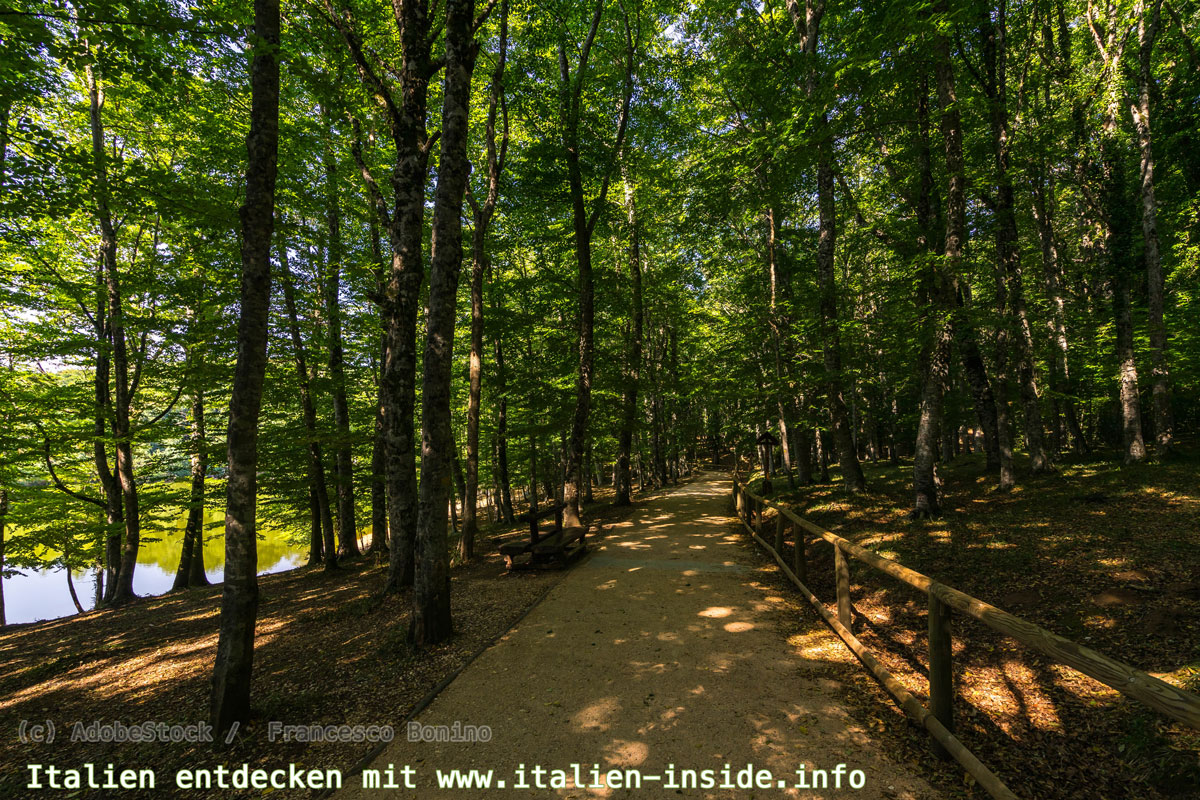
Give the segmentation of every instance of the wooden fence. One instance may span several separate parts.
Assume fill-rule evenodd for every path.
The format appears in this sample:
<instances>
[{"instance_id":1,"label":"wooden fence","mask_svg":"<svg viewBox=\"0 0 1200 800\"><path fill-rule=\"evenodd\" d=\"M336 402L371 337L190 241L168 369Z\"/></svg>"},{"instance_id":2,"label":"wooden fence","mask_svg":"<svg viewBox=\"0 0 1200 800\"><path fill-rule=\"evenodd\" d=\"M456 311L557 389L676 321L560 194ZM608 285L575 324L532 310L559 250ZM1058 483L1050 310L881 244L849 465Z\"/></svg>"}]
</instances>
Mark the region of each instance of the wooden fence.
<instances>
[{"instance_id":1,"label":"wooden fence","mask_svg":"<svg viewBox=\"0 0 1200 800\"><path fill-rule=\"evenodd\" d=\"M1016 800L1016 795L954 736L953 707L954 703L951 618L954 611L965 614L1014 639L1135 699L1178 721L1200 730L1200 697L1108 657L870 551L842 537L825 530L781 506L755 494L735 475L733 482L733 497L738 517L757 542L771 554L787 576L914 722L924 727L933 738L935 751L958 761L994 799ZM849 559L855 560L923 592L928 598L929 709L924 706L884 667L853 633ZM808 578L805 532L833 546L837 609L836 616L804 585ZM769 507L777 512L773 545L763 539L764 511ZM785 535L789 526L793 533L792 559L790 567L784 557Z\"/></svg>"}]
</instances>

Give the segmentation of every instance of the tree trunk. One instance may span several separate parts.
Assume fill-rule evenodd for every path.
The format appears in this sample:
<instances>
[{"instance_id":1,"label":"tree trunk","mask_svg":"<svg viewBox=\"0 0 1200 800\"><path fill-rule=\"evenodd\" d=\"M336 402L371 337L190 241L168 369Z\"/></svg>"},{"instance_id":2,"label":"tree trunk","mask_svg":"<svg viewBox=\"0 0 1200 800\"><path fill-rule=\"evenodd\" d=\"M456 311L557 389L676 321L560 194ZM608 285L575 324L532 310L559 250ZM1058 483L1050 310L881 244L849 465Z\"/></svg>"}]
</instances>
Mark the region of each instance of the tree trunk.
<instances>
[{"instance_id":1,"label":"tree trunk","mask_svg":"<svg viewBox=\"0 0 1200 800\"><path fill-rule=\"evenodd\" d=\"M1140 189L1142 208L1141 221L1147 277L1152 389L1156 454L1159 459L1169 458L1173 445L1173 425L1170 398L1167 330L1164 319L1164 279L1160 255L1155 192L1153 142L1151 127L1152 53L1159 28L1162 0L1151 0L1149 10L1143 0L1137 2L1139 54L1137 103L1131 105L1140 151Z\"/></svg>"},{"instance_id":2,"label":"tree trunk","mask_svg":"<svg viewBox=\"0 0 1200 800\"><path fill-rule=\"evenodd\" d=\"M68 563L63 571L66 573L66 581L70 597L79 614L83 614L84 610L78 597L74 584L71 567Z\"/></svg>"},{"instance_id":3,"label":"tree trunk","mask_svg":"<svg viewBox=\"0 0 1200 800\"><path fill-rule=\"evenodd\" d=\"M109 189L104 129L101 116L104 100L103 90L90 64L85 67L90 105L90 118L97 218L101 232L100 259L104 269L113 376L114 393L111 424L116 448L116 480L120 487L123 508L124 538L111 603L120 604L134 599L133 578L140 542L140 513L130 437L130 395L125 327L117 264L117 236L109 206Z\"/></svg>"},{"instance_id":4,"label":"tree trunk","mask_svg":"<svg viewBox=\"0 0 1200 800\"><path fill-rule=\"evenodd\" d=\"M207 446L204 417L205 409L203 388L194 390L191 412L192 420L190 486L188 514L181 549L180 561L172 588L176 591L192 585L193 561L198 549L202 554L205 495L205 481L207 469Z\"/></svg>"},{"instance_id":5,"label":"tree trunk","mask_svg":"<svg viewBox=\"0 0 1200 800\"><path fill-rule=\"evenodd\" d=\"M924 301L930 308L924 325L928 338L923 347L924 372L914 453L914 506L912 518L933 517L941 511L935 469L937 436L946 437L943 413L944 390L948 380L956 283L960 271L965 235L966 181L961 122L948 38L940 33L935 35L935 73L948 179L946 197L945 234L940 263L934 262L924 277ZM932 156L930 150L928 94L924 79L918 97L918 123L922 146L919 157L921 186L917 212L927 248L931 252L935 246L935 215L932 205Z\"/></svg>"},{"instance_id":6,"label":"tree trunk","mask_svg":"<svg viewBox=\"0 0 1200 800\"><path fill-rule=\"evenodd\" d=\"M323 538L322 552L326 572L337 569L337 552L334 529L326 478L324 458L317 431L315 408L311 392L304 344L300 332L294 294L294 287L286 245L282 242L277 249L280 265L285 304L297 373L304 426L308 441L309 465L309 476L315 496ZM310 555L316 555L316 548L312 548Z\"/></svg>"},{"instance_id":7,"label":"tree trunk","mask_svg":"<svg viewBox=\"0 0 1200 800\"><path fill-rule=\"evenodd\" d=\"M615 506L626 506L631 505L632 480L630 459L635 425L637 421L637 409L642 355L644 314L643 305L640 236L634 187L630 177L627 161L623 157L622 164L626 218L629 229L628 261L631 290L632 309L631 332L626 367L626 377L622 403L622 413L621 426L618 433L618 446Z\"/></svg>"},{"instance_id":8,"label":"tree trunk","mask_svg":"<svg viewBox=\"0 0 1200 800\"><path fill-rule=\"evenodd\" d=\"M103 265L97 269L97 304L95 314L96 355L94 378L95 403L94 407L93 454L97 477L105 497L106 519L104 538L104 603L111 603L116 590L120 559L120 530L123 526L123 507L119 484L111 471L105 443L109 433L108 420L111 412L110 377L110 333L106 313L107 301Z\"/></svg>"},{"instance_id":9,"label":"tree trunk","mask_svg":"<svg viewBox=\"0 0 1200 800\"><path fill-rule=\"evenodd\" d=\"M240 211L242 268L237 359L229 407L227 495L225 530L226 556L218 644L212 680L211 723L219 735L249 718L254 639L258 602L256 537L257 435L266 362L267 328L271 284L270 249L274 223L274 200L278 153L280 6L277 0L255 0L255 19L252 43L250 131L248 135L245 201Z\"/></svg>"},{"instance_id":10,"label":"tree trunk","mask_svg":"<svg viewBox=\"0 0 1200 800\"><path fill-rule=\"evenodd\" d=\"M2 576L5 568L5 533L6 521L9 508L9 494L6 488L0 487L0 576ZM6 618L2 577L0 577L0 629L7 625Z\"/></svg>"},{"instance_id":11,"label":"tree trunk","mask_svg":"<svg viewBox=\"0 0 1200 800\"><path fill-rule=\"evenodd\" d=\"M1047 323L1053 347L1053 355L1050 362L1050 384L1055 397L1055 405L1061 412L1077 453L1087 452L1087 445L1079 425L1069 364L1069 352L1062 270L1054 227L1055 198L1054 183L1047 162L1043 159L1032 180L1033 210L1038 229L1042 258L1044 280L1050 311ZM1061 431L1061 421L1056 411L1055 429L1058 449L1065 445Z\"/></svg>"},{"instance_id":12,"label":"tree trunk","mask_svg":"<svg viewBox=\"0 0 1200 800\"><path fill-rule=\"evenodd\" d=\"M511 524L515 521L508 461L507 398L507 381L501 336L497 330L494 340L494 347L496 367L497 421L496 448L496 477L500 492L500 511L505 522Z\"/></svg>"},{"instance_id":13,"label":"tree trunk","mask_svg":"<svg viewBox=\"0 0 1200 800\"><path fill-rule=\"evenodd\" d=\"M323 155L323 166L325 174L325 210L328 233L327 262L324 291L329 341L329 367L332 384L332 402L337 438L335 452L338 515L337 520L340 553L345 556L356 556L360 554L357 539L349 408L344 369L342 322L340 306L340 279L343 256L343 248L341 236L336 163L332 147L332 133L327 110L322 107L322 115L327 117L326 140Z\"/></svg>"},{"instance_id":14,"label":"tree trunk","mask_svg":"<svg viewBox=\"0 0 1200 800\"><path fill-rule=\"evenodd\" d=\"M324 549L323 545L322 524L322 517L315 487L315 482L310 469L308 474L309 490L310 529L308 566L313 566L322 562Z\"/></svg>"},{"instance_id":15,"label":"tree trunk","mask_svg":"<svg viewBox=\"0 0 1200 800\"><path fill-rule=\"evenodd\" d=\"M378 368L375 372L376 396L372 443L371 480L371 544L366 551L370 553L385 553L388 549L388 531L386 477L387 462L386 447L386 426L384 410L386 403L385 389L382 371L387 358L387 332L385 323L380 330ZM371 249L373 260L377 267L376 295L375 300L382 321L387 317L382 302L386 286L385 271L377 215L373 213L370 220Z\"/></svg>"},{"instance_id":16,"label":"tree trunk","mask_svg":"<svg viewBox=\"0 0 1200 800\"><path fill-rule=\"evenodd\" d=\"M1044 446L1040 407L1034 370L1032 334L1024 298L1014 193L1010 173L1010 133L1007 106L1007 45L1006 0L1001 0L993 23L991 9L985 9L981 25L983 48L985 91L988 96L994 167L997 181L995 202L998 299L999 310L1004 314L997 343L997 377L1001 384L1000 412L1001 456L1001 488L1009 488L1012 482L1011 449L1008 400L1005 386L1009 380L1003 365L1007 362L1010 337L1012 342L1018 388L1024 412L1026 446L1030 456L1032 470L1035 474L1051 469Z\"/></svg>"},{"instance_id":17,"label":"tree trunk","mask_svg":"<svg viewBox=\"0 0 1200 800\"><path fill-rule=\"evenodd\" d=\"M432 59L428 0L410 0L392 5L400 40L399 103L392 88L376 73L376 61L367 54L357 33L351 28L351 14L325 0L327 14L340 33L362 77L365 90L382 100L394 149L394 163L390 183L394 191L391 211L362 156L357 135L353 152L378 217L384 222L392 252L392 266L382 301L387 329L387 353L383 370L386 439L389 564L385 593L393 593L414 583L414 543L418 514L414 423L416 372L416 328L424 268L422 252L425 214L425 186L428 175L429 140L426 125L429 80L439 66Z\"/></svg>"},{"instance_id":18,"label":"tree trunk","mask_svg":"<svg viewBox=\"0 0 1200 800\"><path fill-rule=\"evenodd\" d=\"M387 552L387 535L388 529L386 483L386 435L384 411L385 398L382 376L379 376L376 398L376 409L373 432L371 471L371 518L372 540L367 552L378 553ZM380 342L380 369L386 357L386 334Z\"/></svg>"},{"instance_id":19,"label":"tree trunk","mask_svg":"<svg viewBox=\"0 0 1200 800\"><path fill-rule=\"evenodd\" d=\"M1141 427L1141 416L1131 311L1132 251L1132 222L1129 215L1123 146L1117 131L1117 119L1124 94L1121 71L1126 38L1122 30L1110 30L1104 38L1095 26L1088 6L1088 21L1105 65L1103 94L1104 116L1099 136L1100 178L1101 186L1099 208L1103 231L1098 250L1105 263L1112 294L1119 379L1119 404L1121 415L1125 463L1144 461L1146 454Z\"/></svg>"},{"instance_id":20,"label":"tree trunk","mask_svg":"<svg viewBox=\"0 0 1200 800\"><path fill-rule=\"evenodd\" d=\"M590 216L585 206L583 173L581 168L579 128L581 99L590 51L605 7L604 0L598 0L587 38L584 43L573 76L568 65L565 42L560 40L558 48L560 79L562 142L566 157L569 194L571 200L574 248L578 271L579 335L578 347L579 365L576 386L576 402L570 433L564 488L564 526L580 526L580 495L583 454L588 438L587 428L591 405L591 393L594 368L594 292L591 245L595 225L604 206L610 179L609 174L604 176ZM622 150L633 89L633 46L628 18L625 22L626 45L624 95L616 131L615 151L618 155Z\"/></svg>"},{"instance_id":21,"label":"tree trunk","mask_svg":"<svg viewBox=\"0 0 1200 800\"><path fill-rule=\"evenodd\" d=\"M481 403L483 340L483 313L484 239L477 215L472 233L472 266L470 290L471 318L469 363L468 368L468 395L465 490L463 512L463 528L459 552L464 562L474 558L474 542L478 527L477 514L479 471L479 428Z\"/></svg>"},{"instance_id":22,"label":"tree trunk","mask_svg":"<svg viewBox=\"0 0 1200 800\"><path fill-rule=\"evenodd\" d=\"M471 80L477 49L473 36L474 0L446 0L446 57L441 149L434 211L431 253L429 303L422 392L422 465L416 541L416 565L409 641L421 648L446 640L452 633L449 562L446 531L446 513L450 490L452 463L456 449L451 427L450 400L457 287L462 263L461 213L469 170L467 147Z\"/></svg>"},{"instance_id":23,"label":"tree trunk","mask_svg":"<svg viewBox=\"0 0 1200 800\"><path fill-rule=\"evenodd\" d=\"M836 211L834 201L834 180L831 142L821 147L818 164L818 180L819 234L817 250L818 288L820 300L819 334L823 343L827 398L832 421L832 434L837 448L845 486L849 491L856 492L865 490L865 480L858 458L843 392L840 338L834 267L836 236Z\"/></svg>"},{"instance_id":24,"label":"tree trunk","mask_svg":"<svg viewBox=\"0 0 1200 800\"><path fill-rule=\"evenodd\" d=\"M584 479L584 492L583 503L590 504L594 502L593 489L593 443L589 441L585 452Z\"/></svg>"},{"instance_id":25,"label":"tree trunk","mask_svg":"<svg viewBox=\"0 0 1200 800\"><path fill-rule=\"evenodd\" d=\"M485 249L487 232L498 195L500 173L503 167L509 129L506 107L503 111L503 131L499 152L496 143L496 123L503 101L503 79L507 45L508 1L504 0L501 7L499 56L491 80L491 89L486 131L488 170L488 190L483 206L473 203L474 221L472 233L471 322L471 332L468 381L467 470L463 512L463 531L460 543L460 554L465 561L473 558L476 533L479 475L479 422L481 401L483 348L483 281L488 259Z\"/></svg>"},{"instance_id":26,"label":"tree trunk","mask_svg":"<svg viewBox=\"0 0 1200 800\"><path fill-rule=\"evenodd\" d=\"M576 403L572 420L567 470L568 478L565 496L567 507L565 511L566 525L580 526L579 490L582 454L587 434L587 424L590 412L592 378L594 367L594 291L591 258L591 234L584 205L582 175L578 154L578 131L571 134L575 138L567 146L568 175L573 212L574 234L574 247L578 272L579 335L578 344L578 373L576 383Z\"/></svg>"}]
</instances>

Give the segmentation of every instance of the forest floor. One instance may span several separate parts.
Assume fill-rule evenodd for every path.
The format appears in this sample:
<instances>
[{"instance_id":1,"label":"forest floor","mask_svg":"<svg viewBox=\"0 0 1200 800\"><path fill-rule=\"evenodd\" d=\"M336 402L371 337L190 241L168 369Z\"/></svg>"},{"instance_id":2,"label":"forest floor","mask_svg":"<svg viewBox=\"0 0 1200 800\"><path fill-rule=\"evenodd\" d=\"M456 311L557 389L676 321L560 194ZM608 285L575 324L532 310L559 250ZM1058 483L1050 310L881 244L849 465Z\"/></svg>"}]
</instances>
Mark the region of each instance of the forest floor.
<instances>
[{"instance_id":1,"label":"forest floor","mask_svg":"<svg viewBox=\"0 0 1200 800\"><path fill-rule=\"evenodd\" d=\"M544 597L570 621L592 610L554 603L548 592L604 555L638 552L631 520L638 518L652 538L670 521L649 515L660 495L652 494L630 509L596 508L592 516L609 551L568 571L506 574L492 542L501 531L485 532L478 563L451 571L457 636L445 646L417 654L405 646L408 597L377 601L384 567L362 558L332 578L310 567L262 578L252 720L228 752L215 755L210 746L71 743L69 729L77 721L190 723L205 720L220 591L214 587L141 600L128 608L21 626L0 631L0 635L0 796L22 796L27 764L153 766L162 786L179 767L226 763L276 768L288 762L347 771L372 751L372 744L268 743L266 723L272 719L291 725L356 723L399 725L422 700ZM968 456L943 469L945 512L932 522L908 522L910 466L865 465L870 492L852 497L832 483L790 491L777 479L777 493L812 520L891 558L1118 659L1193 690L1200 687L1200 465L1193 455L1165 465L1064 464L1054 476L1028 477L1010 494L995 493L978 457ZM955 619L957 722L960 738L1023 798L1181 800L1200 796L1200 736L1076 673L1058 666L973 622ZM685 637L684 661L694 660L697 635L771 636L743 650L774 669L786 655L794 671L770 671L749 689L755 700L815 683L849 713L848 729L881 745L901 772L922 775L945 797L982 798L956 765L934 758L925 736L913 727L758 549L725 517L725 545L743 586L758 593L755 603L710 600L730 615L643 620L646 630ZM925 602L915 593L861 567L851 567L859 635L914 695L925 698ZM596 672L591 655L563 651L564 665L592 681L597 698L615 696L667 714L655 689L634 698L628 676ZM811 765L819 724L789 717L786 724L765 725L753 746L771 752L778 737L814 732L794 754ZM833 599L832 559L827 545L810 546L810 586L822 598ZM729 703L705 724L718 731L781 709ZM54 744L21 744L16 734L20 720L55 722ZM541 664L524 662L519 677L535 688L553 687ZM474 698L481 711L513 705L493 690ZM618 742L603 763L630 763L639 753ZM562 698L548 698L529 712L562 714ZM625 663L654 676L660 661L640 657ZM727 752L697 750L681 767ZM696 508L699 520L710 525L724 512ZM531 764L543 760L523 744L512 747ZM536 632L537 611L516 627ZM594 704L595 724L603 727L606 706ZM484 662L476 661L449 689ZM172 796L161 790L142 797Z\"/></svg>"},{"instance_id":2,"label":"forest floor","mask_svg":"<svg viewBox=\"0 0 1200 800\"><path fill-rule=\"evenodd\" d=\"M488 774L503 796L522 798L798 798L853 796L865 800L939 800L944 795L929 785L911 765L896 761L873 733L845 708L840 673L853 668L836 655L841 643L819 624L807 636L787 641L799 617L784 595L767 586L773 571L730 516L728 477L713 471L686 485L670 488L637 509L498 643L480 656L416 719L430 730L454 730L455 725L485 726L490 734L476 742L395 740L369 767L383 774L412 765L414 797L480 798L481 788L439 789L438 771L474 769ZM816 769L831 771L839 764L862 773L852 792L848 773L821 791ZM368 800L380 794L354 776L335 800ZM751 764L756 783L737 782ZM704 785L703 771L710 771L714 785ZM543 769L540 789L534 765ZM721 772L730 768L729 787Z\"/></svg>"},{"instance_id":3,"label":"forest floor","mask_svg":"<svg viewBox=\"0 0 1200 800\"><path fill-rule=\"evenodd\" d=\"M1200 462L1193 453L1166 464L1122 465L1105 461L1063 464L1055 474L1033 477L1021 470L1013 492L997 493L979 455L963 456L941 471L945 498L941 518L911 522L911 465L864 464L869 492L854 497L833 483L792 490L777 476L774 496L811 520L878 553L1116 659L1191 690L1200 692ZM1200 734L971 620L955 618L956 721L960 738L1019 795L1046 800L1200 798ZM858 635L915 696L927 700L926 601L919 592L851 561L852 585ZM969 794L984 794L961 784L961 769L933 758L924 740L862 670L852 678L862 691L847 695L900 752ZM809 586L819 598L834 598L832 547L810 542ZM791 588L780 576L780 592Z\"/></svg>"},{"instance_id":4,"label":"forest floor","mask_svg":"<svg viewBox=\"0 0 1200 800\"><path fill-rule=\"evenodd\" d=\"M76 770L84 763L155 769L160 790L119 793L125 798L174 796L174 770L220 763L274 768L294 762L309 768L348 768L372 749L372 743L335 744L268 741L268 721L286 725L399 724L422 699L510 626L567 573L559 571L506 572L494 542L528 534L528 526L484 528L477 546L481 556L470 565L452 568L452 604L457 633L449 643L419 654L407 646L409 595L379 599L387 566L368 556L348 561L332 576L313 566L261 577L254 669L252 717L227 752L215 755L211 744L73 743L70 736L76 722L189 724L207 721L211 668L216 646L221 589L219 585L141 599L127 607L7 628L0 635L0 797L22 797L32 762ZM592 540L598 540L637 509L611 507L611 492L597 491L597 504L591 508ZM32 724L52 722L57 732L52 744L22 744L17 733L23 719ZM238 793L213 791L206 796L228 798Z\"/></svg>"}]
</instances>

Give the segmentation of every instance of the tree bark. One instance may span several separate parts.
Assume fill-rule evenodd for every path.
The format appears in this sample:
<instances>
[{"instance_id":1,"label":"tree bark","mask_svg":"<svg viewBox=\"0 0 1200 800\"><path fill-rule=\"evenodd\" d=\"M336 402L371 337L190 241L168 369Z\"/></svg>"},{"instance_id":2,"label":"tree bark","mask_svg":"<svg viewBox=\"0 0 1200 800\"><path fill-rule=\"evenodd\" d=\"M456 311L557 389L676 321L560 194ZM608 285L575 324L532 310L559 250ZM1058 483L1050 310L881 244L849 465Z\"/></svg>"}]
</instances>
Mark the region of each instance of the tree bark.
<instances>
[{"instance_id":1,"label":"tree bark","mask_svg":"<svg viewBox=\"0 0 1200 800\"><path fill-rule=\"evenodd\" d=\"M278 0L255 0L255 23L252 43L250 132L248 136L245 201L240 211L242 270L237 359L230 402L225 540L226 553L218 645L213 673L210 718L219 736L236 723L244 723L249 718L254 639L258 602L256 531L257 447L258 424L266 362L267 328L271 284L270 249L274 223L274 201L278 151L280 8Z\"/></svg>"},{"instance_id":2,"label":"tree bark","mask_svg":"<svg viewBox=\"0 0 1200 800\"><path fill-rule=\"evenodd\" d=\"M817 269L819 304L819 335L822 339L826 395L832 422L832 432L843 474L843 483L848 490L856 492L865 490L865 480L858 458L845 400L842 379L841 347L834 265L837 232L834 188L833 144L826 111L822 109L817 118L817 148L818 152L817 183L819 226L817 252ZM811 102L816 99L819 73L817 61L819 28L825 9L824 0L807 0L803 12L796 0L787 0L788 7L807 65L806 93Z\"/></svg>"},{"instance_id":3,"label":"tree bark","mask_svg":"<svg viewBox=\"0 0 1200 800\"><path fill-rule=\"evenodd\" d=\"M450 494L451 470L456 448L451 428L450 398L457 289L462 263L462 207L469 171L467 149L471 79L478 49L473 37L474 0L446 0L446 57L441 150L435 199L431 253L429 304L422 390L422 462L416 543L416 565L409 641L421 648L442 642L452 634L449 562L446 528L446 512Z\"/></svg>"},{"instance_id":4,"label":"tree bark","mask_svg":"<svg viewBox=\"0 0 1200 800\"><path fill-rule=\"evenodd\" d=\"M376 388L376 398L373 430L371 472L371 517L372 541L367 553L385 553L388 549L387 482L386 426L385 413L386 399L383 375L383 366L387 359L387 327L385 321L380 330L378 367L375 374ZM374 263L377 267L377 282L375 302L379 310L381 322L386 319L386 311L381 302L385 294L386 278L377 216L372 212L370 223L371 249Z\"/></svg>"},{"instance_id":5,"label":"tree bark","mask_svg":"<svg viewBox=\"0 0 1200 800\"><path fill-rule=\"evenodd\" d=\"M384 411L385 400L382 376L379 376L376 391L376 403L372 442L371 481L371 520L372 540L368 552L373 553L386 552L388 548L387 541L388 526L386 484L386 427ZM386 359L386 333L380 342L380 368Z\"/></svg>"}]
</instances>

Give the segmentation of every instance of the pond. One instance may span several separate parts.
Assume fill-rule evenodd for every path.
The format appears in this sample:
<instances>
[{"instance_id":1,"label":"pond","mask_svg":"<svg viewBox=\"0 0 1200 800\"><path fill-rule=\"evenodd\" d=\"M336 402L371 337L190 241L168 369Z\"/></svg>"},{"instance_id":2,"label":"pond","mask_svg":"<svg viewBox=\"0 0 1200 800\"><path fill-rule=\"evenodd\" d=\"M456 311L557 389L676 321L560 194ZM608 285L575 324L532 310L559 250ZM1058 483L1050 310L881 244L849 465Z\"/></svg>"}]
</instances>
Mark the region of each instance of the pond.
<instances>
[{"instance_id":1,"label":"pond","mask_svg":"<svg viewBox=\"0 0 1200 800\"><path fill-rule=\"evenodd\" d=\"M70 597L64 570L43 570L21 569L23 574L3 579L6 622L10 624L49 619L75 614L76 609ZM134 591L138 596L160 595L170 590L178 566L187 513L185 510L173 526L163 529L144 528L134 576ZM258 551L259 575L268 574L295 568L307 562L307 547L290 543L285 530L263 526L259 528ZM206 510L204 560L208 579L213 582L222 581L224 560L223 511ZM94 606L95 586L95 570L81 570L72 572L76 592L83 607L89 610Z\"/></svg>"}]
</instances>

